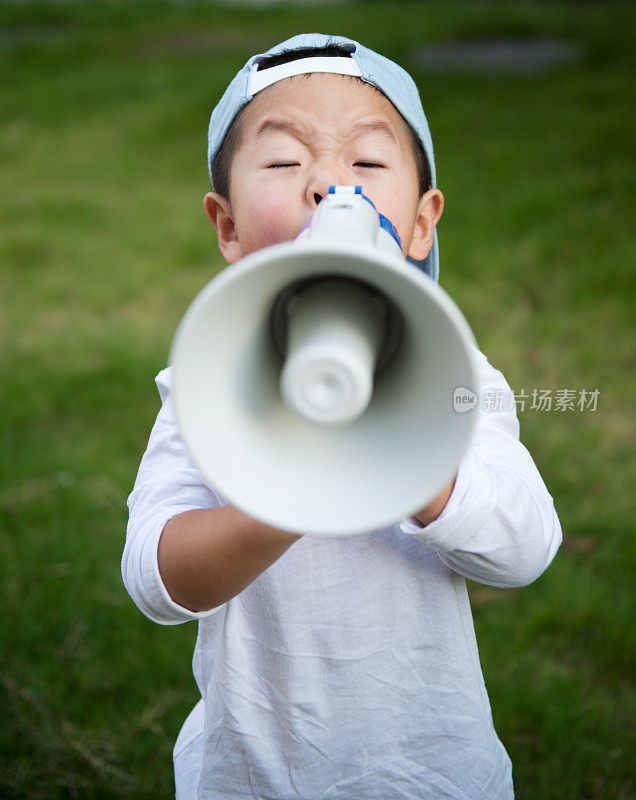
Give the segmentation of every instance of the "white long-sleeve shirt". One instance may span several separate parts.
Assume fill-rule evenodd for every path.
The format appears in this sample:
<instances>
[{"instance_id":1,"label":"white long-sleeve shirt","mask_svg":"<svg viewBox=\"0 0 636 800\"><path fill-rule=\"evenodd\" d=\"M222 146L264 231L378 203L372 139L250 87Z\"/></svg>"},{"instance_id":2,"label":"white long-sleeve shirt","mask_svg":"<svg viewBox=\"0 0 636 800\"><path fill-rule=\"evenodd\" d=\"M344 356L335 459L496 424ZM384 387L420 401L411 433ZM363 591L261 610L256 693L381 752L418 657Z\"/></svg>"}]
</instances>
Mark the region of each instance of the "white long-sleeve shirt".
<instances>
[{"instance_id":1,"label":"white long-sleeve shirt","mask_svg":"<svg viewBox=\"0 0 636 800\"><path fill-rule=\"evenodd\" d=\"M202 699L185 722L174 750L177 798L308 800L508 800L513 797L510 761L495 732L482 675L464 576L497 587L525 586L539 576L551 562L561 541L560 525L550 496L527 450L520 442L514 402L501 402L501 410L479 411L474 437L461 463L452 496L439 518L424 528L408 520L366 535L329 538L303 537L234 599L213 610L196 614L174 603L163 584L158 568L157 545L166 521L193 508L218 507L226 502L200 477L179 436L170 395L171 370L164 370L157 378L162 404L129 501L130 517L121 570L127 589L143 614L163 625L197 619L200 627L192 666ZM508 401L512 395L502 375L479 353L480 388Z\"/></svg>"}]
</instances>

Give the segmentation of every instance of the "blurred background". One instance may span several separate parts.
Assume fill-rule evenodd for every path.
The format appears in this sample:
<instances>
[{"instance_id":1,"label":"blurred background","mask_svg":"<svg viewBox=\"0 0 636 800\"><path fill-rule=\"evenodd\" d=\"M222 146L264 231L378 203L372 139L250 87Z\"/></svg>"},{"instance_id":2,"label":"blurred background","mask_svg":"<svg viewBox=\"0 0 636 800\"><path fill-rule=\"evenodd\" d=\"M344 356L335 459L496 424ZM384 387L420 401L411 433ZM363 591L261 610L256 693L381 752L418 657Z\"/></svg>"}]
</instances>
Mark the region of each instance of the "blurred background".
<instances>
[{"instance_id":1,"label":"blurred background","mask_svg":"<svg viewBox=\"0 0 636 800\"><path fill-rule=\"evenodd\" d=\"M125 504L160 401L152 379L165 365L174 329L195 294L222 266L213 230L203 213L202 198L208 187L204 144L209 113L230 79L249 57L302 30L341 33L361 41L407 67L418 83L436 147L438 182L447 202L440 226L441 283L462 308L487 356L526 402L520 414L522 436L554 497L564 530L564 546L548 572L529 588L505 591L470 585L481 658L499 735L512 756L518 800L634 800L634 778L634 548L634 187L636 175L634 109L636 5L610 2L403 2L259 3L123 2L0 3L0 408L0 796L4 798L160 798L173 793L171 751L178 729L197 696L190 663L197 626L161 628L143 618L122 588L119 566L127 516ZM552 404L533 402L534 390L552 398ZM580 402L582 392L596 392L596 402Z\"/></svg>"}]
</instances>

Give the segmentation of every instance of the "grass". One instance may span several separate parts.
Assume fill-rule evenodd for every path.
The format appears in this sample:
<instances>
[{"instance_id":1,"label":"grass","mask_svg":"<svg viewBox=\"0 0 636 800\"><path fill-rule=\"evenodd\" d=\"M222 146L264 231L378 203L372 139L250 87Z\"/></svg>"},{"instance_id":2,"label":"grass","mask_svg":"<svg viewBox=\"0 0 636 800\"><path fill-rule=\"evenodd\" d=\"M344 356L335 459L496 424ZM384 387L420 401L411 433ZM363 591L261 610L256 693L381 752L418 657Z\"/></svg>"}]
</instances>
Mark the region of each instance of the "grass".
<instances>
[{"instance_id":1,"label":"grass","mask_svg":"<svg viewBox=\"0 0 636 800\"><path fill-rule=\"evenodd\" d=\"M548 572L534 586L511 592L470 586L481 655L498 731L512 757L519 800L628 800L636 795L634 779L634 476L634 127L633 94L635 9L629 3L355 3L325 6L241 8L200 3L23 3L0 4L0 156L2 163L0 262L0 378L3 425L0 431L0 599L4 621L0 638L0 796L8 798L158 798L172 795L171 746L195 695L190 662L196 627L159 628L139 615L122 588L119 572L128 494L158 404L152 378L163 367L176 325L193 296L221 266L212 231L201 211L207 185L203 143L209 110L246 56L301 30L343 31L403 63L417 78L436 142L439 182L447 200L441 227L442 283L465 311L483 349L516 389L601 389L596 412L523 411L521 432L553 494L565 531L565 546ZM429 41L496 36L560 36L582 45L582 60L530 77L427 73L414 68L413 49Z\"/></svg>"}]
</instances>

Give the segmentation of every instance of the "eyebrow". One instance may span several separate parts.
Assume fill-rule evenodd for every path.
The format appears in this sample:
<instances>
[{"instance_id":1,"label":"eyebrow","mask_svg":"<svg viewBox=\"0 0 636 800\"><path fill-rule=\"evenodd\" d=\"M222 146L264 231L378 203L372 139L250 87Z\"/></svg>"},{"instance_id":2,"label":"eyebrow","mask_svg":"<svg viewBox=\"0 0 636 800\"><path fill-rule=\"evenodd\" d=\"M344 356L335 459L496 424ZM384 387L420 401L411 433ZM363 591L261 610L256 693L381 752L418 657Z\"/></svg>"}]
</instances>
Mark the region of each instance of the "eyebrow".
<instances>
[{"instance_id":1,"label":"eyebrow","mask_svg":"<svg viewBox=\"0 0 636 800\"><path fill-rule=\"evenodd\" d=\"M256 134L256 138L259 139L272 132L281 132L289 134L305 144L310 138L310 134L308 130L289 120L266 119L259 127ZM395 134L391 127L387 123L379 119L356 123L353 127L353 137L355 138L368 133L379 133L393 142L397 144L397 139Z\"/></svg>"},{"instance_id":2,"label":"eyebrow","mask_svg":"<svg viewBox=\"0 0 636 800\"><path fill-rule=\"evenodd\" d=\"M290 121L271 119L266 119L259 127L256 134L256 138L259 139L272 132L280 132L287 133L304 142L308 136L308 132L295 123Z\"/></svg>"},{"instance_id":3,"label":"eyebrow","mask_svg":"<svg viewBox=\"0 0 636 800\"><path fill-rule=\"evenodd\" d=\"M397 139L395 134L391 127L384 120L371 120L373 121L362 122L355 125L354 130L358 136L367 133L380 133L391 140L393 142L397 144Z\"/></svg>"}]
</instances>

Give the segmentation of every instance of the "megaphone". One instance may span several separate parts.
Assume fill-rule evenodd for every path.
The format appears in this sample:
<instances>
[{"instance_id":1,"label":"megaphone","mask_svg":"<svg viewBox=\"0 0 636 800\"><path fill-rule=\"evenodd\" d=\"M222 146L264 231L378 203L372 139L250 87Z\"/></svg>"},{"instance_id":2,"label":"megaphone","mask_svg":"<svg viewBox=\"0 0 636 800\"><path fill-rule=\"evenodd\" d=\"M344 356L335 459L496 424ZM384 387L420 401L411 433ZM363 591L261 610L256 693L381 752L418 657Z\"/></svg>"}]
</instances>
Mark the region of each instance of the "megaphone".
<instances>
[{"instance_id":1,"label":"megaphone","mask_svg":"<svg viewBox=\"0 0 636 800\"><path fill-rule=\"evenodd\" d=\"M458 387L476 387L472 331L456 305L427 275L405 261L393 228L356 187L331 187L307 226L294 241L268 247L249 255L219 274L197 296L180 322L172 347L174 405L182 439L205 479L233 505L256 519L284 530L311 535L353 535L386 527L426 506L451 481L471 437L476 414L455 412L452 396Z\"/></svg>"}]
</instances>

